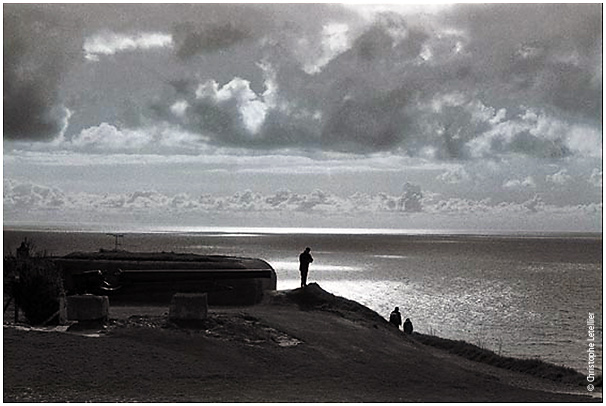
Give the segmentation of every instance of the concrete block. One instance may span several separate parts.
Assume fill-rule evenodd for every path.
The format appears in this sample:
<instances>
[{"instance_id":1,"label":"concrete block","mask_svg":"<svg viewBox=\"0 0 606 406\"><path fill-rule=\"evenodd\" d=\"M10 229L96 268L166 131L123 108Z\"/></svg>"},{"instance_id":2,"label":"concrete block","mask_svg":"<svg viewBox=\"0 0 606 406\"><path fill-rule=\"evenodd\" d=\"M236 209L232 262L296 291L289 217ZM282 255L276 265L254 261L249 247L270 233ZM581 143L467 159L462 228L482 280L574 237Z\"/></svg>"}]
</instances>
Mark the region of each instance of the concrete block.
<instances>
[{"instance_id":1,"label":"concrete block","mask_svg":"<svg viewBox=\"0 0 606 406\"><path fill-rule=\"evenodd\" d=\"M66 324L64 323L68 320L67 313L67 300L65 296L61 296L59 300L59 324Z\"/></svg>"},{"instance_id":2,"label":"concrete block","mask_svg":"<svg viewBox=\"0 0 606 406\"><path fill-rule=\"evenodd\" d=\"M169 312L169 319L172 321L196 321L206 319L208 311L208 301L206 293L177 293L172 296Z\"/></svg>"},{"instance_id":3,"label":"concrete block","mask_svg":"<svg viewBox=\"0 0 606 406\"><path fill-rule=\"evenodd\" d=\"M67 319L70 320L84 321L106 319L109 314L109 300L107 296L102 296L90 295L75 295L66 297L67 305Z\"/></svg>"}]
</instances>

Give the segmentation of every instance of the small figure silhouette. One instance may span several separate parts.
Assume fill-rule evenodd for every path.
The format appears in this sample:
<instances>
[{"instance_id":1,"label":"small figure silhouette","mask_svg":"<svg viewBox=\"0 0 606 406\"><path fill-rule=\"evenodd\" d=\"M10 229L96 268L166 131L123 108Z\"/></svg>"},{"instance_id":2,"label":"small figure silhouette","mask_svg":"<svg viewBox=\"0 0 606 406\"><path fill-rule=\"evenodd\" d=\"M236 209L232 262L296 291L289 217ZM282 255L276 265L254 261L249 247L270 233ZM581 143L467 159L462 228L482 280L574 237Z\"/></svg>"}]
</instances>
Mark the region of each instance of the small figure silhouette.
<instances>
[{"instance_id":1,"label":"small figure silhouette","mask_svg":"<svg viewBox=\"0 0 606 406\"><path fill-rule=\"evenodd\" d=\"M26 258L30 256L30 244L27 240L27 238L25 238L21 243L20 247L16 249L16 253L18 258Z\"/></svg>"},{"instance_id":2,"label":"small figure silhouette","mask_svg":"<svg viewBox=\"0 0 606 406\"><path fill-rule=\"evenodd\" d=\"M412 334L413 330L413 325L409 318L406 318L403 327L404 332L408 334Z\"/></svg>"},{"instance_id":3,"label":"small figure silhouette","mask_svg":"<svg viewBox=\"0 0 606 406\"><path fill-rule=\"evenodd\" d=\"M300 264L299 268L301 275L301 287L305 287L307 284L307 279L309 268L309 264L313 262L313 259L310 253L311 248L307 247L304 252L299 255L299 260Z\"/></svg>"},{"instance_id":4,"label":"small figure silhouette","mask_svg":"<svg viewBox=\"0 0 606 406\"><path fill-rule=\"evenodd\" d=\"M395 309L391 312L389 322L395 326L399 329L400 325L402 325L402 321L401 314L399 310L399 307L395 307Z\"/></svg>"}]
</instances>

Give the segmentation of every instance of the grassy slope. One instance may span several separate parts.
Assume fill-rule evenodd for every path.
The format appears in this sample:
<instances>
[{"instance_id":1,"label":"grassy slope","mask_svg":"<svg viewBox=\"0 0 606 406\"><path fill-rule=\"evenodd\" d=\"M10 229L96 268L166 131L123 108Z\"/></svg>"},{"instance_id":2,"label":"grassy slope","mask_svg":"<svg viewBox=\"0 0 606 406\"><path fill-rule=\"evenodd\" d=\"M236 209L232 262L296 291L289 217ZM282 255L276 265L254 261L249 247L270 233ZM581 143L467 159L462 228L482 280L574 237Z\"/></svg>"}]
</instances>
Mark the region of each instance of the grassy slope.
<instances>
[{"instance_id":1,"label":"grassy slope","mask_svg":"<svg viewBox=\"0 0 606 406\"><path fill-rule=\"evenodd\" d=\"M417 341L426 345L437 348L473 361L483 363L497 367L530 375L550 380L556 382L573 385L587 385L586 376L571 368L567 367L554 365L537 359L521 359L501 356L492 351L474 345L461 340L452 340L424 334L414 333L413 338ZM602 386L602 378L600 375L593 384L597 386Z\"/></svg>"},{"instance_id":2,"label":"grassy slope","mask_svg":"<svg viewBox=\"0 0 606 406\"><path fill-rule=\"evenodd\" d=\"M542 392L512 387L496 375L483 373L453 358L440 356L436 351L397 331L376 313L354 302L338 298L311 284L306 290L278 292L260 306L216 310L198 329L166 328L166 319L161 316L114 320L108 334L99 338L88 338L67 334L26 332L4 329L4 401L122 401L271 402L337 402L472 401L582 401L590 398ZM294 346L280 346L295 339L301 343Z\"/></svg>"}]
</instances>

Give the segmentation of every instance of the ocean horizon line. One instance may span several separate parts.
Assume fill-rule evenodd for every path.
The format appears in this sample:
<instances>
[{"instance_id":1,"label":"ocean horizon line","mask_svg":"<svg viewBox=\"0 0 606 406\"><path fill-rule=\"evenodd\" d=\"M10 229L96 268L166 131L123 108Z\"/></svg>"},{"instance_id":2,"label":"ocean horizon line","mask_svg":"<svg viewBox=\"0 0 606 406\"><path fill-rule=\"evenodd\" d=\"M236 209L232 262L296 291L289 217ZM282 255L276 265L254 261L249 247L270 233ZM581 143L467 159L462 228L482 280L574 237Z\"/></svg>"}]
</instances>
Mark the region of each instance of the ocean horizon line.
<instances>
[{"instance_id":1,"label":"ocean horizon line","mask_svg":"<svg viewBox=\"0 0 606 406\"><path fill-rule=\"evenodd\" d=\"M111 225L86 225L66 224L56 225L12 224L3 225L3 231L34 232L102 233L161 234L205 234L214 233L222 236L271 235L313 234L322 235L376 235L429 236L459 236L520 237L547 238L602 238L602 233L587 231L548 231L514 230L442 229L416 228L383 228L329 227L271 227L249 226L240 227L232 226L144 226L122 227Z\"/></svg>"}]
</instances>

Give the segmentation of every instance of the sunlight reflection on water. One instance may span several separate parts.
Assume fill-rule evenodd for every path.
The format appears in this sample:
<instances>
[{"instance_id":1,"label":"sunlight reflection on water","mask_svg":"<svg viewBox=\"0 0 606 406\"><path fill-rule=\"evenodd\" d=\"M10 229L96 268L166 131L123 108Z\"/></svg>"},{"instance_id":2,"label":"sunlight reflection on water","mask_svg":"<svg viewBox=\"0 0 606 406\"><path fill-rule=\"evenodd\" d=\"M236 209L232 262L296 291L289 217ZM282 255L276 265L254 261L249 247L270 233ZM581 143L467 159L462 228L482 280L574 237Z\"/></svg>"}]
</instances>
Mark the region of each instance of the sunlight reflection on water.
<instances>
[{"instance_id":1,"label":"sunlight reflection on water","mask_svg":"<svg viewBox=\"0 0 606 406\"><path fill-rule=\"evenodd\" d=\"M361 268L353 266L337 265L317 264L312 264L313 269L315 272L330 271L361 271ZM271 264L273 268L277 271L290 271L294 270L298 271L299 267L299 263L292 261L272 261Z\"/></svg>"},{"instance_id":2,"label":"sunlight reflection on water","mask_svg":"<svg viewBox=\"0 0 606 406\"><path fill-rule=\"evenodd\" d=\"M344 257L335 252L318 257L310 269L309 282L317 282L328 292L362 303L386 318L396 305L400 307L403 317L412 319L416 331L469 342L508 356L538 358L557 364L570 365L581 371L586 360L577 354L585 345L583 310L579 300L584 297L596 297L595 291L583 291L584 287L579 282L579 272L586 272L590 275L598 275L596 265L578 264L529 264L510 262L497 263L466 257L443 261L396 254L363 254ZM278 275L278 289L292 289L300 287L298 263L293 261L273 261ZM601 302L595 301L595 309L586 309L601 312ZM355 262L356 266L344 265ZM321 261L331 263L325 266Z\"/></svg>"}]
</instances>

